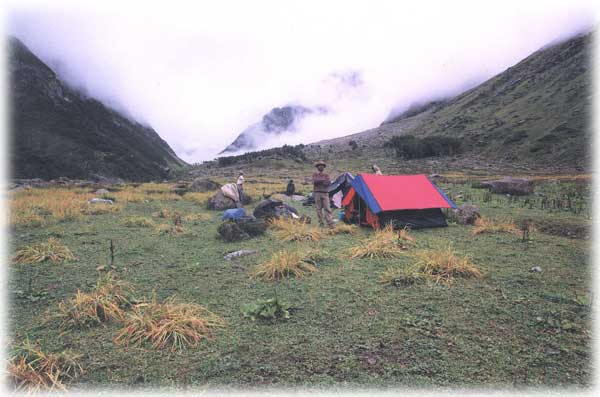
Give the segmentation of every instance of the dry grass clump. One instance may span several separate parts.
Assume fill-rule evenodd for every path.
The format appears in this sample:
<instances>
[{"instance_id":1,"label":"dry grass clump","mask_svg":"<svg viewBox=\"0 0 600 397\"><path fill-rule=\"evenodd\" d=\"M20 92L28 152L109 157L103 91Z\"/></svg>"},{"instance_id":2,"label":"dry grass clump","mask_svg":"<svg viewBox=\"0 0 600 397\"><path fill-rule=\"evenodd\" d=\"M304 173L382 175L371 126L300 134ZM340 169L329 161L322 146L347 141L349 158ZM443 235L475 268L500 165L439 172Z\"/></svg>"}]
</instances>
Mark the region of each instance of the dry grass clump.
<instances>
[{"instance_id":1,"label":"dry grass clump","mask_svg":"<svg viewBox=\"0 0 600 397\"><path fill-rule=\"evenodd\" d=\"M156 228L158 234L160 235L177 236L182 235L186 233L186 231L183 226L179 225L160 224Z\"/></svg>"},{"instance_id":2,"label":"dry grass clump","mask_svg":"<svg viewBox=\"0 0 600 397\"><path fill-rule=\"evenodd\" d=\"M86 202L88 203L83 204L81 208L81 213L85 215L101 215L111 213L117 213L121 211L122 207L116 204L102 203L92 203Z\"/></svg>"},{"instance_id":3,"label":"dry grass clump","mask_svg":"<svg viewBox=\"0 0 600 397\"><path fill-rule=\"evenodd\" d=\"M269 221L269 227L273 228L275 237L280 240L286 242L313 242L321 240L323 236L321 232L316 228L304 222L287 218L274 218Z\"/></svg>"},{"instance_id":4,"label":"dry grass clump","mask_svg":"<svg viewBox=\"0 0 600 397\"><path fill-rule=\"evenodd\" d=\"M430 249L418 251L414 253L415 262L413 266L419 272L431 279L436 283L443 282L448 283L455 277L471 278L469 277L479 278L483 276L482 272L474 265L468 256L459 256L453 251L452 247L448 246L440 249Z\"/></svg>"},{"instance_id":5,"label":"dry grass clump","mask_svg":"<svg viewBox=\"0 0 600 397\"><path fill-rule=\"evenodd\" d=\"M146 201L146 194L132 187L127 187L121 191L111 193L115 198L117 202L124 203L140 203Z\"/></svg>"},{"instance_id":6,"label":"dry grass clump","mask_svg":"<svg viewBox=\"0 0 600 397\"><path fill-rule=\"evenodd\" d=\"M188 222L193 224L197 224L201 222L211 221L212 220L212 216L208 214L203 213L199 213L197 214L189 214L183 217L183 221Z\"/></svg>"},{"instance_id":7,"label":"dry grass clump","mask_svg":"<svg viewBox=\"0 0 600 397\"><path fill-rule=\"evenodd\" d=\"M417 251L412 255L415 261L411 264L406 266L396 265L387 267L380 275L379 282L383 284L404 285L409 285L425 281L430 281L436 283L451 283L454 277L459 277L468 278L472 277L477 278L482 277L482 273L472 262L467 256L458 256L450 246L439 249L430 249Z\"/></svg>"},{"instance_id":8,"label":"dry grass clump","mask_svg":"<svg viewBox=\"0 0 600 397\"><path fill-rule=\"evenodd\" d=\"M510 220L488 219L483 218L479 218L475 220L474 227L472 231L472 235L477 235L487 233L506 233L519 234L520 230L514 221Z\"/></svg>"},{"instance_id":9,"label":"dry grass clump","mask_svg":"<svg viewBox=\"0 0 600 397\"><path fill-rule=\"evenodd\" d=\"M42 390L65 390L64 382L69 381L74 379L83 372L82 367L77 361L81 356L67 350L60 353L46 353L34 346L27 339L22 345L18 347L9 360L7 367L8 376L10 382L17 392L36 393Z\"/></svg>"},{"instance_id":10,"label":"dry grass clump","mask_svg":"<svg viewBox=\"0 0 600 397\"><path fill-rule=\"evenodd\" d=\"M10 224L14 226L39 226L51 222L57 222L68 221L78 219L82 216L82 207L92 195L88 193L62 188L51 188L47 189L30 189L22 191L10 193L10 201L9 205L10 209L9 220Z\"/></svg>"},{"instance_id":11,"label":"dry grass clump","mask_svg":"<svg viewBox=\"0 0 600 397\"><path fill-rule=\"evenodd\" d=\"M358 246L351 248L351 258L395 258L403 254L407 247L403 244L410 244L414 242L414 238L411 237L407 229L402 230L399 232L394 231L393 227L390 225L383 229L375 231L373 235L365 240Z\"/></svg>"},{"instance_id":12,"label":"dry grass clump","mask_svg":"<svg viewBox=\"0 0 600 397\"><path fill-rule=\"evenodd\" d=\"M344 223L337 223L333 228L329 229L328 229L326 233L330 235L347 234L356 234L358 230L358 228L356 225L352 225Z\"/></svg>"},{"instance_id":13,"label":"dry grass clump","mask_svg":"<svg viewBox=\"0 0 600 397\"><path fill-rule=\"evenodd\" d=\"M414 266L403 267L397 266L389 266L380 274L379 282L383 284L392 284L397 286L402 285L410 285L424 281L426 279L425 275L421 272Z\"/></svg>"},{"instance_id":14,"label":"dry grass clump","mask_svg":"<svg viewBox=\"0 0 600 397\"><path fill-rule=\"evenodd\" d=\"M159 210L159 211L152 213L152 216L155 217L163 219L174 219L181 215L176 211L174 211L168 208L164 207Z\"/></svg>"},{"instance_id":15,"label":"dry grass clump","mask_svg":"<svg viewBox=\"0 0 600 397\"><path fill-rule=\"evenodd\" d=\"M124 220L124 225L128 227L153 227L155 226L154 222L150 219L145 217L133 216L134 217L129 217Z\"/></svg>"},{"instance_id":16,"label":"dry grass clump","mask_svg":"<svg viewBox=\"0 0 600 397\"><path fill-rule=\"evenodd\" d=\"M214 191L212 192L189 192L183 195L184 200L193 202L202 206L205 206L207 200L211 198L215 193Z\"/></svg>"},{"instance_id":17,"label":"dry grass clump","mask_svg":"<svg viewBox=\"0 0 600 397\"><path fill-rule=\"evenodd\" d=\"M149 194L153 194L170 193L171 188L171 184L159 183L144 183L140 185L136 188L136 189L143 192L144 193Z\"/></svg>"},{"instance_id":18,"label":"dry grass clump","mask_svg":"<svg viewBox=\"0 0 600 397\"><path fill-rule=\"evenodd\" d=\"M66 260L76 259L69 248L63 245L56 239L51 238L45 243L41 243L30 246L26 246L18 250L12 260L17 263L39 263L48 260L52 261L54 263L60 263Z\"/></svg>"},{"instance_id":19,"label":"dry grass clump","mask_svg":"<svg viewBox=\"0 0 600 397\"><path fill-rule=\"evenodd\" d=\"M164 192L166 193L150 193L146 195L146 199L149 201L178 201L182 199L182 197L174 193Z\"/></svg>"},{"instance_id":20,"label":"dry grass clump","mask_svg":"<svg viewBox=\"0 0 600 397\"><path fill-rule=\"evenodd\" d=\"M100 277L94 289L88 293L84 293L78 290L73 298L60 302L58 306L58 312L56 316L60 321L60 328L81 328L94 326L106 322L123 320L124 316L124 309L131 306L133 300L132 296L133 290L132 286L128 283L124 281L116 279L113 274L109 272L104 276Z\"/></svg>"},{"instance_id":21,"label":"dry grass clump","mask_svg":"<svg viewBox=\"0 0 600 397\"><path fill-rule=\"evenodd\" d=\"M150 303L137 305L132 313L128 315L123 328L115 338L115 343L140 345L149 344L154 348L159 349L170 348L170 350L181 350L187 347L196 347L202 339L212 339L214 329L225 325L224 320L220 317L199 305L191 303L176 303L174 296L159 304L154 297Z\"/></svg>"},{"instance_id":22,"label":"dry grass clump","mask_svg":"<svg viewBox=\"0 0 600 397\"><path fill-rule=\"evenodd\" d=\"M272 254L271 258L266 262L258 265L252 274L252 277L268 280L275 280L290 276L294 276L300 278L318 271L316 267L313 263L313 258L310 253L306 252L282 250Z\"/></svg>"}]
</instances>

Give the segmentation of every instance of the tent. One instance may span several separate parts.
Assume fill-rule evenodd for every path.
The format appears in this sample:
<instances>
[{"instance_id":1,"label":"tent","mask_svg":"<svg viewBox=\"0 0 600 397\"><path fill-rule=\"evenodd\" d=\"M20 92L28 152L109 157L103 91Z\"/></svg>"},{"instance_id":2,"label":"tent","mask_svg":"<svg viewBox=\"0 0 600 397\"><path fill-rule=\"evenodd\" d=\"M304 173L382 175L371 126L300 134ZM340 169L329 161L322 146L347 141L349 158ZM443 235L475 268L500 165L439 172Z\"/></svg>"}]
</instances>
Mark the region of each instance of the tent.
<instances>
[{"instance_id":1,"label":"tent","mask_svg":"<svg viewBox=\"0 0 600 397\"><path fill-rule=\"evenodd\" d=\"M368 225L374 228L379 228L390 223L395 227L400 228L408 226L414 229L420 228L448 226L441 208L456 208L455 204L434 184L424 175L391 175L359 174L351 183L352 187L344 197L342 204L345 208L344 218L347 222Z\"/></svg>"},{"instance_id":2,"label":"tent","mask_svg":"<svg viewBox=\"0 0 600 397\"><path fill-rule=\"evenodd\" d=\"M343 207L341 203L343 198L351 188L352 186L351 184L355 177L349 172L345 172L337 177L328 187L328 192L331 200L332 200L335 207L339 208Z\"/></svg>"},{"instance_id":3,"label":"tent","mask_svg":"<svg viewBox=\"0 0 600 397\"><path fill-rule=\"evenodd\" d=\"M354 179L354 176L348 172L344 172L337 177L328 187L328 191L331 202L333 208L342 208L342 199L352 187L351 183ZM303 204L305 206L313 205L315 201L311 193L308 198Z\"/></svg>"}]
</instances>

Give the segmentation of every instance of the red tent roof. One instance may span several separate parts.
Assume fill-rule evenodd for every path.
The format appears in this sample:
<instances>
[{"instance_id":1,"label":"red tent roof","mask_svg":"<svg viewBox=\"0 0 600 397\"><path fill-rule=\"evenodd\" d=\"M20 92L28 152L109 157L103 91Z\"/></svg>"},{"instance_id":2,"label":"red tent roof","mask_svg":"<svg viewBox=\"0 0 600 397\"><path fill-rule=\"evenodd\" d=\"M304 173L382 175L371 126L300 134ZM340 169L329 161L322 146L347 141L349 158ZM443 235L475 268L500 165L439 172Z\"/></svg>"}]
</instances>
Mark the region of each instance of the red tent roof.
<instances>
[{"instance_id":1,"label":"red tent roof","mask_svg":"<svg viewBox=\"0 0 600 397\"><path fill-rule=\"evenodd\" d=\"M451 208L452 206L437 188L429 181L425 175L389 175L361 174L361 176L373 197L377 202L382 211L436 208Z\"/></svg>"}]
</instances>

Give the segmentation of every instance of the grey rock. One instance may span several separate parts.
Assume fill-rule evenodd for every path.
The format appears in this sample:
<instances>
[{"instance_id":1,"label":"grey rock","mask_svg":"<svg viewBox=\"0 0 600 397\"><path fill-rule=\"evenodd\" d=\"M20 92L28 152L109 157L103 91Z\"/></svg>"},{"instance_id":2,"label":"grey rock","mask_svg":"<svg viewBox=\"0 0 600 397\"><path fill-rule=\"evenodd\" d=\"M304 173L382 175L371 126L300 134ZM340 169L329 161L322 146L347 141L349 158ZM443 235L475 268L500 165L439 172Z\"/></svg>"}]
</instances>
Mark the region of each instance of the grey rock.
<instances>
[{"instance_id":1,"label":"grey rock","mask_svg":"<svg viewBox=\"0 0 600 397\"><path fill-rule=\"evenodd\" d=\"M95 198L93 198L87 201L92 204L104 203L109 204L113 204L113 201L109 199Z\"/></svg>"},{"instance_id":2,"label":"grey rock","mask_svg":"<svg viewBox=\"0 0 600 397\"><path fill-rule=\"evenodd\" d=\"M98 195L108 194L110 192L106 189L102 188L97 190L93 193L95 194Z\"/></svg>"},{"instance_id":3,"label":"grey rock","mask_svg":"<svg viewBox=\"0 0 600 397\"><path fill-rule=\"evenodd\" d=\"M251 255L258 253L258 251L254 250L249 250L243 249L228 254L224 256L224 260L229 260L240 257Z\"/></svg>"},{"instance_id":4,"label":"grey rock","mask_svg":"<svg viewBox=\"0 0 600 397\"><path fill-rule=\"evenodd\" d=\"M506 177L505 179L483 182L482 181L481 186L487 187L492 193L504 194L519 195L525 195L532 194L534 186L532 181L528 179L522 178L518 178Z\"/></svg>"},{"instance_id":5,"label":"grey rock","mask_svg":"<svg viewBox=\"0 0 600 397\"><path fill-rule=\"evenodd\" d=\"M482 218L479 212L479 208L477 206L465 204L461 206L454 210L457 217L457 222L462 225L473 225L477 219Z\"/></svg>"},{"instance_id":6,"label":"grey rock","mask_svg":"<svg viewBox=\"0 0 600 397\"><path fill-rule=\"evenodd\" d=\"M541 267L537 266L533 267L529 270L532 272L540 272L542 271Z\"/></svg>"},{"instance_id":7,"label":"grey rock","mask_svg":"<svg viewBox=\"0 0 600 397\"><path fill-rule=\"evenodd\" d=\"M220 188L220 184L209 179L203 178L195 178L189 187L189 191L194 192L205 192L212 191L216 190Z\"/></svg>"}]
</instances>

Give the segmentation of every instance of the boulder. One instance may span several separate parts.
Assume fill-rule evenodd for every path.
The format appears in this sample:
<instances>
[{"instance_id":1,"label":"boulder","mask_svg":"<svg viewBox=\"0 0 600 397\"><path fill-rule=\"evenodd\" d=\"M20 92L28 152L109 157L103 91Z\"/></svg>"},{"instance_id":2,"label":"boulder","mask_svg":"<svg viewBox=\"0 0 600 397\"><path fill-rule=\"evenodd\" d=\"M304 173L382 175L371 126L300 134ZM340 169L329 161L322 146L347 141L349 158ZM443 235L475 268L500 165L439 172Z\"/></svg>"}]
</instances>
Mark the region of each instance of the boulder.
<instances>
[{"instance_id":1,"label":"boulder","mask_svg":"<svg viewBox=\"0 0 600 397\"><path fill-rule=\"evenodd\" d=\"M476 206L466 204L461 206L454 210L457 217L457 222L462 225L473 225L477 219L482 218L479 212L479 208Z\"/></svg>"},{"instance_id":2,"label":"boulder","mask_svg":"<svg viewBox=\"0 0 600 397\"><path fill-rule=\"evenodd\" d=\"M96 198L92 198L87 201L91 204L113 204L113 201L109 199Z\"/></svg>"},{"instance_id":3,"label":"boulder","mask_svg":"<svg viewBox=\"0 0 600 397\"><path fill-rule=\"evenodd\" d=\"M517 178L507 177L501 180L482 182L480 186L486 187L493 193L503 194L520 195L527 195L533 193L533 183L531 180L523 178Z\"/></svg>"},{"instance_id":4,"label":"boulder","mask_svg":"<svg viewBox=\"0 0 600 397\"><path fill-rule=\"evenodd\" d=\"M267 223L262 219L258 219L253 216L243 216L235 221L241 229L251 237L262 235L266 232L267 228Z\"/></svg>"},{"instance_id":5,"label":"boulder","mask_svg":"<svg viewBox=\"0 0 600 397\"><path fill-rule=\"evenodd\" d=\"M288 204L281 201L270 198L260 202L256 207L253 214L256 218L262 218L267 219L272 218L287 217L291 217L291 214L298 216L298 213L296 209Z\"/></svg>"},{"instance_id":6,"label":"boulder","mask_svg":"<svg viewBox=\"0 0 600 397\"><path fill-rule=\"evenodd\" d=\"M233 221L229 220L224 222L218 227L218 231L219 235L223 240L231 242L232 241L238 241L250 238L249 234L242 230L238 224Z\"/></svg>"},{"instance_id":7,"label":"boulder","mask_svg":"<svg viewBox=\"0 0 600 397\"><path fill-rule=\"evenodd\" d=\"M237 208L237 205L235 201L227 197L219 190L212 198L210 198L207 204L207 209L212 210L224 211L224 210Z\"/></svg>"},{"instance_id":8,"label":"boulder","mask_svg":"<svg viewBox=\"0 0 600 397\"><path fill-rule=\"evenodd\" d=\"M251 216L245 216L235 220L228 220L219 225L218 232L221 238L226 241L238 241L261 235L265 233L267 226L264 220L258 219Z\"/></svg>"},{"instance_id":9,"label":"boulder","mask_svg":"<svg viewBox=\"0 0 600 397\"><path fill-rule=\"evenodd\" d=\"M290 197L284 194L278 193L274 194L272 194L269 198L280 201L289 201L290 199Z\"/></svg>"},{"instance_id":10,"label":"boulder","mask_svg":"<svg viewBox=\"0 0 600 397\"><path fill-rule=\"evenodd\" d=\"M212 191L216 190L220 188L220 184L211 180L204 178L196 178L191 184L188 189L192 192L205 192Z\"/></svg>"},{"instance_id":11,"label":"boulder","mask_svg":"<svg viewBox=\"0 0 600 397\"><path fill-rule=\"evenodd\" d=\"M182 196L189 191L188 188L189 190L188 184L185 182L181 182L181 181L171 187L170 192L178 195Z\"/></svg>"},{"instance_id":12,"label":"boulder","mask_svg":"<svg viewBox=\"0 0 600 397\"><path fill-rule=\"evenodd\" d=\"M105 194L109 194L109 190L102 188L97 190L93 193L100 196Z\"/></svg>"}]
</instances>

